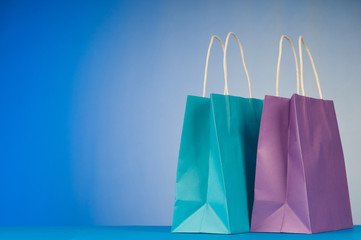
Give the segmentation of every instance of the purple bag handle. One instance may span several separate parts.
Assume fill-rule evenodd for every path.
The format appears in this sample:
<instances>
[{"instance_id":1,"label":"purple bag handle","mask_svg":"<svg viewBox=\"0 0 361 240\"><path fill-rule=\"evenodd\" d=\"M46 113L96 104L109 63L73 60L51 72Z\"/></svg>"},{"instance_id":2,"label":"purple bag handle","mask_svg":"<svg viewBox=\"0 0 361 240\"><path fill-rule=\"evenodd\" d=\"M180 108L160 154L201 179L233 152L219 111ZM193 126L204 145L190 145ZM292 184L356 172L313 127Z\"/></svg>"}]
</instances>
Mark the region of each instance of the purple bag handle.
<instances>
[{"instance_id":1,"label":"purple bag handle","mask_svg":"<svg viewBox=\"0 0 361 240\"><path fill-rule=\"evenodd\" d=\"M307 52L311 62L312 67L314 71L314 73L316 80L317 85L320 98L321 99L323 99L322 93L320 85L319 79L315 66L314 61L310 52L302 36L299 36L299 43L298 41L299 47L300 66L301 85L303 95L305 95L304 87L303 74L303 67L302 48L302 44L303 44Z\"/></svg>"},{"instance_id":2,"label":"purple bag handle","mask_svg":"<svg viewBox=\"0 0 361 240\"><path fill-rule=\"evenodd\" d=\"M295 48L292 42L288 36L284 35L282 35L280 39L279 48L279 53L277 67L276 86L276 96L279 96L279 77L280 65L282 53L282 47L283 39L286 38L290 44L292 48L295 60L296 69L297 83L297 94L299 94L299 70L297 56ZM304 96L304 92L303 90L303 94Z\"/></svg>"}]
</instances>

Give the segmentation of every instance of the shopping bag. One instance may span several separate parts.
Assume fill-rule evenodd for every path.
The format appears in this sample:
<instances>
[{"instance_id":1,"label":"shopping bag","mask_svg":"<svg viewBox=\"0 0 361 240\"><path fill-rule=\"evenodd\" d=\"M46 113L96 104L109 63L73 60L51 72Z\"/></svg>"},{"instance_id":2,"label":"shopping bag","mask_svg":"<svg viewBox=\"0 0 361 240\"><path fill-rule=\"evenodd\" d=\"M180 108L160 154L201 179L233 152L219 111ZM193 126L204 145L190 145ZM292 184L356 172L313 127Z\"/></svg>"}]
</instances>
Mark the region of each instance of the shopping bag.
<instances>
[{"instance_id":1,"label":"shopping bag","mask_svg":"<svg viewBox=\"0 0 361 240\"><path fill-rule=\"evenodd\" d=\"M262 100L250 98L244 98L228 95L226 54L229 38L232 34L236 39L241 50L242 59L244 63L243 49L238 39L233 33L228 33L224 49L225 95L217 94L211 94L210 98L205 98L205 83L202 97L188 96L187 101L183 126L177 170L176 185L176 196L173 215L172 232L205 233L231 234L249 231L251 211L253 198L255 163L260 122L263 104ZM250 89L248 73L244 65ZM207 60L207 64L211 45L210 43Z\"/></svg>"},{"instance_id":2,"label":"shopping bag","mask_svg":"<svg viewBox=\"0 0 361 240\"><path fill-rule=\"evenodd\" d=\"M303 96L299 95L298 64L295 50L293 44L286 36L281 36L280 49L277 72L276 96L266 96L265 98L258 145L256 171L254 205L253 209L251 231L260 232L316 233L349 228L353 227L345 166L342 148L333 101L323 99L318 77L311 54L301 36L299 40L299 47L301 82ZM290 41L295 56L297 71L297 92L290 99L278 97L278 89L279 69L283 37ZM303 76L302 43L307 51L314 71L319 92L320 100L304 96Z\"/></svg>"}]
</instances>

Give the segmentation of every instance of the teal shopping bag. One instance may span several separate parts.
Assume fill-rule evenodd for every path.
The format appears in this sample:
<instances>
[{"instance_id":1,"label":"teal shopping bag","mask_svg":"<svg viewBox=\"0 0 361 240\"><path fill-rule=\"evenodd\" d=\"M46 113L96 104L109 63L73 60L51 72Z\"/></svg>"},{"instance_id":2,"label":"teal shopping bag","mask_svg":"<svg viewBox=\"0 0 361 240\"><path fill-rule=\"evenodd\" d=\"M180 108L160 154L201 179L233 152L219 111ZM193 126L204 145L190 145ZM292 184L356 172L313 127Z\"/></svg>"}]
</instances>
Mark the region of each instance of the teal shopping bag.
<instances>
[{"instance_id":1,"label":"teal shopping bag","mask_svg":"<svg viewBox=\"0 0 361 240\"><path fill-rule=\"evenodd\" d=\"M176 182L176 197L173 217L172 232L205 233L231 234L233 233L248 232L250 228L250 218L252 210L255 166L259 128L263 104L262 100L232 96L228 95L227 81L226 52L229 38L232 33L228 33L224 50L225 90L225 95L211 94L211 98L205 98L205 83L204 86L203 97L188 96L185 113L178 163ZM208 52L206 67L207 71L208 58L213 41L212 37ZM238 38L233 34L238 41L244 62L243 51ZM248 74L244 63L247 76Z\"/></svg>"}]
</instances>

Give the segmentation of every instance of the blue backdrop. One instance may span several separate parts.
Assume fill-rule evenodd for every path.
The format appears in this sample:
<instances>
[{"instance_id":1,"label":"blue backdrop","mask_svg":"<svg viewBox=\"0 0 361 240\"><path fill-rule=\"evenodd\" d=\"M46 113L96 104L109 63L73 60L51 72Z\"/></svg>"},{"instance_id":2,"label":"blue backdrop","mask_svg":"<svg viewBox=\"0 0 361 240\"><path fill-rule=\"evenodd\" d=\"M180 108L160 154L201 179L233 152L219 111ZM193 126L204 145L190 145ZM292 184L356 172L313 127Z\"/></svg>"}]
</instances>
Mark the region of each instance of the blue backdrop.
<instances>
[{"instance_id":1,"label":"blue backdrop","mask_svg":"<svg viewBox=\"0 0 361 240\"><path fill-rule=\"evenodd\" d=\"M234 31L243 42L254 97L263 98L265 94L274 94L278 43L281 34L287 34L296 42L299 34L303 35L313 54L319 74L324 97L335 101L346 160L355 224L361 224L361 193L357 190L361 182L360 173L361 111L360 105L361 75L361 2L356 1L112 1L1 1L0 6L0 225L64 225L171 224L176 168L186 95L201 95L205 58L210 36L215 33L224 39L228 31ZM241 63L237 47L233 39L228 53L230 90L233 95L247 96L248 89L244 73L239 70ZM294 62L289 46L285 45L280 78L280 94L289 97L296 89ZM215 46L211 55L208 91L223 93L222 57L220 46ZM307 95L317 97L316 86L310 64L305 60L305 85Z\"/></svg>"}]
</instances>

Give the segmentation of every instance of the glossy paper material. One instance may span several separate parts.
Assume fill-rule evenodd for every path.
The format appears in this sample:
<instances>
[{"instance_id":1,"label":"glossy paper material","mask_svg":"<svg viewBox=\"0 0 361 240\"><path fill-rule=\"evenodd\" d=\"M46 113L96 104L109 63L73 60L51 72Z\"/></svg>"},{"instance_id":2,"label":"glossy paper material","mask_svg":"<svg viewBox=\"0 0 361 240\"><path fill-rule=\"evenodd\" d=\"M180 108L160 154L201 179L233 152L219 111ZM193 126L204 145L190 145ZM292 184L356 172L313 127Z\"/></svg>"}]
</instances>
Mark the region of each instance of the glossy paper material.
<instances>
[{"instance_id":1,"label":"glossy paper material","mask_svg":"<svg viewBox=\"0 0 361 240\"><path fill-rule=\"evenodd\" d=\"M179 155L176 184L176 197L172 227L172 232L212 233L227 234L245 232L249 231L250 225L250 218L253 199L255 165L260 122L263 104L263 100L244 98L226 95L211 94L211 98L188 96Z\"/></svg>"},{"instance_id":2,"label":"glossy paper material","mask_svg":"<svg viewBox=\"0 0 361 240\"><path fill-rule=\"evenodd\" d=\"M315 99L294 94L291 99L271 96L266 96L261 123L257 156L255 187L255 198L252 217L251 231L257 232L315 233L349 228L353 227L344 160L340 137L333 102L328 100Z\"/></svg>"}]
</instances>

